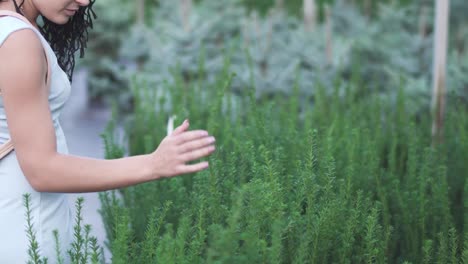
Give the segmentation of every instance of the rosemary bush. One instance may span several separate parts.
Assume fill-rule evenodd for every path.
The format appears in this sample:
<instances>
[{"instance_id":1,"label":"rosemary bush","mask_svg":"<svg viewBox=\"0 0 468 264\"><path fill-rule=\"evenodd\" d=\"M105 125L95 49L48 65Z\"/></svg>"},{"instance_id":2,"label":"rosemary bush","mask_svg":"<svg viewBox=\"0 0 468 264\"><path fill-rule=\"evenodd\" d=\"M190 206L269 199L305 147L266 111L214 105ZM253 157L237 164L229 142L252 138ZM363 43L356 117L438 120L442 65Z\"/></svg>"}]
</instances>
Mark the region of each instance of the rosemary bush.
<instances>
[{"instance_id":1,"label":"rosemary bush","mask_svg":"<svg viewBox=\"0 0 468 264\"><path fill-rule=\"evenodd\" d=\"M466 178L468 154L468 112L461 104L449 104L444 144L431 148L429 114L412 115L404 81L396 89L398 93L393 103L379 97L365 98L360 94L370 91L355 76L345 83L336 78L332 87L314 84L315 104L300 105L300 74L296 75L296 84L290 97L274 96L269 100L257 100L254 85L248 86L240 97L232 92L232 83L238 77L231 74L230 62L226 60L222 71L213 82L201 81L184 82L181 74L173 73L173 80L162 83L158 90L149 87L141 76L133 79L132 91L135 98L135 109L126 126L126 144L116 141L116 121L111 122L103 137L106 143L107 158L147 153L155 149L166 133L166 119L176 114L178 121L189 117L193 128L205 128L217 138L217 151L210 159L210 169L197 174L167 179L100 194L102 205L101 211L106 227L113 263L460 263L467 260L468 212L468 182Z\"/></svg>"},{"instance_id":2,"label":"rosemary bush","mask_svg":"<svg viewBox=\"0 0 468 264\"><path fill-rule=\"evenodd\" d=\"M247 86L242 97L233 93L232 82L238 77L231 73L230 61L226 59L222 72L213 82L201 81L185 82L182 75L174 72L171 81L167 81L158 90L150 88L142 75L132 79L132 91L135 98L135 111L126 122L126 144L118 141L116 120L112 120L103 136L107 158L119 158L126 154L135 155L153 151L165 135L167 117L175 115L181 120L189 117L193 128L206 128L217 137L218 150L210 159L210 169L197 174L167 179L100 194L102 214L108 238L107 244L112 254L112 263L455 263L468 261L468 182L466 178L468 151L468 113L465 105L452 100L447 114L444 144L430 147L430 114L415 114L409 110L412 102L407 100L406 83L402 81L394 103L377 96L369 98L360 95L370 90L356 76L346 83L336 78L331 88L319 83L314 84L315 104L300 104L300 74L296 75L296 82L290 97L274 96L269 100L257 100L255 86ZM91 226L83 225L81 213L83 199L77 199L73 242L66 253L72 263L102 263L102 250L90 234ZM27 233L30 239L30 263L47 263L51 261L40 257L29 207L29 196L25 195ZM61 247L57 245L57 263L64 263ZM59 233L53 232L57 242Z\"/></svg>"},{"instance_id":3,"label":"rosemary bush","mask_svg":"<svg viewBox=\"0 0 468 264\"><path fill-rule=\"evenodd\" d=\"M33 224L31 211L30 194L24 194L23 196L24 206L26 211L25 215L27 221L26 232L29 239L28 257L29 256L28 264L41 264L54 263L61 264L65 263L78 264L93 264L104 263L104 259L103 248L98 243L97 238L91 235L91 226L87 224L83 224L82 207L83 209L84 198L80 197L75 201L75 210L76 214L75 218L73 239L66 252L66 256L64 256L62 250L64 245L59 245L59 233L56 229L49 235L54 236L55 245L56 259L50 259L40 256L40 245L37 240L35 228Z\"/></svg>"}]
</instances>

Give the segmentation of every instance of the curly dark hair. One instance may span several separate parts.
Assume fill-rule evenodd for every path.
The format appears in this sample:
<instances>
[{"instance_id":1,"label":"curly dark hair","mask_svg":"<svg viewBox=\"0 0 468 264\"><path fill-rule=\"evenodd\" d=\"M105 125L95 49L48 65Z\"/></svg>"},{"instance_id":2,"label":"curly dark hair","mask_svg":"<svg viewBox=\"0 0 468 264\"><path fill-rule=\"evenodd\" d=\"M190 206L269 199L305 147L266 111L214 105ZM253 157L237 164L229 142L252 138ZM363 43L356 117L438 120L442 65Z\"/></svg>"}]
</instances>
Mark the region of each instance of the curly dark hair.
<instances>
[{"instance_id":1,"label":"curly dark hair","mask_svg":"<svg viewBox=\"0 0 468 264\"><path fill-rule=\"evenodd\" d=\"M59 25L52 22L43 16L41 16L43 23L43 25L39 27L41 33L48 42L55 53L60 66L66 73L70 81L72 80L75 63L75 55L76 51L80 50L80 58L84 57L84 52L87 46L88 36L88 29L93 27L93 19L98 18L92 8L95 0L90 0L89 6L84 7L80 7L74 16L64 25ZM13 0L17 13L24 15L21 10L24 0L18 6L16 0Z\"/></svg>"}]
</instances>

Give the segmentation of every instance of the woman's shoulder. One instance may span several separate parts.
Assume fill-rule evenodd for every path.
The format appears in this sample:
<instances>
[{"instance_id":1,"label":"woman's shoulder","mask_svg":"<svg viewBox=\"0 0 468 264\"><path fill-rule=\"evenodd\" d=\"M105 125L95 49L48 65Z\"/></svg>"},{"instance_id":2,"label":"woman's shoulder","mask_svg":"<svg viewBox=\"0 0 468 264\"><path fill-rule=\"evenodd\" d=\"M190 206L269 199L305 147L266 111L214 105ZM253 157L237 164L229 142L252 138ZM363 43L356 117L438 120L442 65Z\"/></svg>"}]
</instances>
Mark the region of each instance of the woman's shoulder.
<instances>
[{"instance_id":1,"label":"woman's shoulder","mask_svg":"<svg viewBox=\"0 0 468 264\"><path fill-rule=\"evenodd\" d=\"M25 69L37 66L35 63L31 63L31 58L41 58L44 54L43 45L36 31L33 26L15 17L0 17L0 68L5 69L10 68L5 65L17 65L21 64L21 68ZM1 76L6 72L6 70L2 70ZM8 78L12 76L7 75L2 78ZM41 70L39 69L31 69L31 73L34 70Z\"/></svg>"},{"instance_id":2,"label":"woman's shoulder","mask_svg":"<svg viewBox=\"0 0 468 264\"><path fill-rule=\"evenodd\" d=\"M10 16L0 16L0 45L7 39L10 34L16 31L27 28L34 29L32 26L18 18Z\"/></svg>"},{"instance_id":3,"label":"woman's shoulder","mask_svg":"<svg viewBox=\"0 0 468 264\"><path fill-rule=\"evenodd\" d=\"M7 31L11 28L22 27L27 27L32 28L32 26L19 18L13 16L7 15L2 14L0 10L0 31Z\"/></svg>"}]
</instances>

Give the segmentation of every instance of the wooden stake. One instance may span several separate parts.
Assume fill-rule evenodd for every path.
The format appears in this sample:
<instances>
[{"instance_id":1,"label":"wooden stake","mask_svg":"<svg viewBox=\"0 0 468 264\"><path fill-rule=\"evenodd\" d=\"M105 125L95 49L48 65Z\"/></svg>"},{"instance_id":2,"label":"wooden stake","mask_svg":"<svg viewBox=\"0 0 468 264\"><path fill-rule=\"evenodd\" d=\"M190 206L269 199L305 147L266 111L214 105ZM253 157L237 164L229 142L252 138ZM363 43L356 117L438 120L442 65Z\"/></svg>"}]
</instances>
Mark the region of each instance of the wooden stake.
<instances>
[{"instance_id":1,"label":"wooden stake","mask_svg":"<svg viewBox=\"0 0 468 264\"><path fill-rule=\"evenodd\" d=\"M316 23L316 7L315 0L304 0L303 4L304 14L304 19L305 27L307 31L312 31L315 29Z\"/></svg>"},{"instance_id":2,"label":"wooden stake","mask_svg":"<svg viewBox=\"0 0 468 264\"><path fill-rule=\"evenodd\" d=\"M137 0L136 3L136 9L137 23L140 24L144 24L145 18L145 0Z\"/></svg>"},{"instance_id":3,"label":"wooden stake","mask_svg":"<svg viewBox=\"0 0 468 264\"><path fill-rule=\"evenodd\" d=\"M326 54L327 62L330 66L333 62L333 21L331 15L331 10L330 6L327 5L325 8L326 16Z\"/></svg>"},{"instance_id":4,"label":"wooden stake","mask_svg":"<svg viewBox=\"0 0 468 264\"><path fill-rule=\"evenodd\" d=\"M190 24L190 18L192 10L192 0L181 0L180 3L180 13L184 29L186 32L190 32L191 31Z\"/></svg>"},{"instance_id":5,"label":"wooden stake","mask_svg":"<svg viewBox=\"0 0 468 264\"><path fill-rule=\"evenodd\" d=\"M277 10L282 10L284 7L284 0L276 0L275 7Z\"/></svg>"},{"instance_id":6,"label":"wooden stake","mask_svg":"<svg viewBox=\"0 0 468 264\"><path fill-rule=\"evenodd\" d=\"M427 35L428 27L427 23L429 22L427 20L429 11L427 6L423 3L420 11L419 24L419 35L421 39L424 39Z\"/></svg>"},{"instance_id":7,"label":"wooden stake","mask_svg":"<svg viewBox=\"0 0 468 264\"><path fill-rule=\"evenodd\" d=\"M364 6L365 14L369 17L371 17L372 13L372 4L371 0L364 0Z\"/></svg>"},{"instance_id":8,"label":"wooden stake","mask_svg":"<svg viewBox=\"0 0 468 264\"><path fill-rule=\"evenodd\" d=\"M434 49L433 74L432 108L433 119L432 128L432 141L434 145L442 142L443 136L443 126L445 106L446 82L446 69L447 53L448 31L449 9L449 0L436 0L436 9L435 26Z\"/></svg>"}]
</instances>

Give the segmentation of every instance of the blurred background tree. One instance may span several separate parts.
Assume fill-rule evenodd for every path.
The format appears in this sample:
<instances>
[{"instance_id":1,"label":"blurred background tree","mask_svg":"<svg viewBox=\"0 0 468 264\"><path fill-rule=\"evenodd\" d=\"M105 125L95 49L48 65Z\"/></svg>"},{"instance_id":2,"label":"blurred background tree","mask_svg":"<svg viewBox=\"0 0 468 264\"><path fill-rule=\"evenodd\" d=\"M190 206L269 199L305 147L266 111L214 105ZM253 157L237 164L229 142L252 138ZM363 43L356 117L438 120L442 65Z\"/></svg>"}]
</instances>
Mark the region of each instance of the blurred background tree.
<instances>
[{"instance_id":1,"label":"blurred background tree","mask_svg":"<svg viewBox=\"0 0 468 264\"><path fill-rule=\"evenodd\" d=\"M89 50L85 63L90 75L88 84L91 102L106 103L116 99L121 109L131 110L133 97L129 94L128 77L137 72L147 75L151 85L155 85L177 66L188 80L202 75L210 79L218 73L225 57L229 55L234 69L238 72L238 78L234 79L233 89L241 90L242 86L250 82L250 72L254 73L259 96L268 96L277 92L289 94L288 88L294 81L295 72L301 76L301 85L305 100L313 101L313 92L304 86L318 80L328 85L333 76L341 75L346 81L352 72L358 72L369 88L381 95L388 95L404 75L405 80L414 84L412 91L405 91L414 95L415 111L421 111L429 100L424 94L431 81L434 8L432 1L384 0L379 1L301 0L241 0L223 1L197 0L189 1L141 0L137 1L119 0L115 6L108 0L96 1L96 10L100 20L90 37ZM451 5L448 63L449 74L455 76L447 81L457 84L457 89L449 88L449 92L466 101L466 78L463 73L468 33L467 24L468 2L463 0L452 0ZM315 31L306 34L306 13L316 20ZM203 62L207 66L204 73L197 73L197 65ZM316 13L304 10L307 3ZM122 8L130 12L121 12Z\"/></svg>"}]
</instances>

